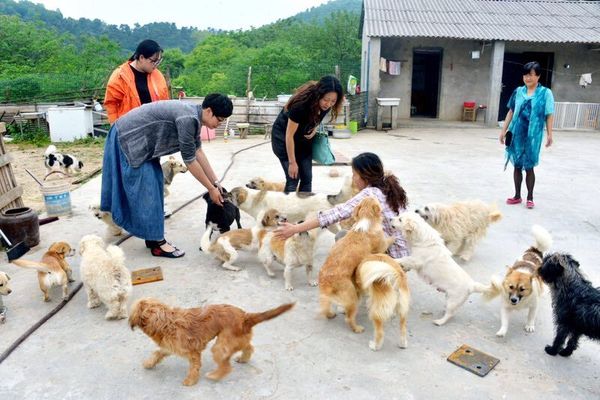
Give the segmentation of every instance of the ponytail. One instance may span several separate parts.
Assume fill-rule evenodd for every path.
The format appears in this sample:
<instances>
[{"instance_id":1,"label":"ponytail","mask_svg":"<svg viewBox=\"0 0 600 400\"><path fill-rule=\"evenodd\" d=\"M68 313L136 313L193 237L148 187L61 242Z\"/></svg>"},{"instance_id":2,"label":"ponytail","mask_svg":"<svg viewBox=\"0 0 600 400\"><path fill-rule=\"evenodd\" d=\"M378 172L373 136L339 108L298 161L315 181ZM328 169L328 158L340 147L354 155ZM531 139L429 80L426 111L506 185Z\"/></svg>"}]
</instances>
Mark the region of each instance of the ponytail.
<instances>
[{"instance_id":1,"label":"ponytail","mask_svg":"<svg viewBox=\"0 0 600 400\"><path fill-rule=\"evenodd\" d=\"M381 186L377 186L382 191L386 198L387 202L390 207L394 212L399 213L401 209L406 209L408 202L405 190L402 187L397 177L391 173L387 172L386 171L381 182Z\"/></svg>"}]
</instances>

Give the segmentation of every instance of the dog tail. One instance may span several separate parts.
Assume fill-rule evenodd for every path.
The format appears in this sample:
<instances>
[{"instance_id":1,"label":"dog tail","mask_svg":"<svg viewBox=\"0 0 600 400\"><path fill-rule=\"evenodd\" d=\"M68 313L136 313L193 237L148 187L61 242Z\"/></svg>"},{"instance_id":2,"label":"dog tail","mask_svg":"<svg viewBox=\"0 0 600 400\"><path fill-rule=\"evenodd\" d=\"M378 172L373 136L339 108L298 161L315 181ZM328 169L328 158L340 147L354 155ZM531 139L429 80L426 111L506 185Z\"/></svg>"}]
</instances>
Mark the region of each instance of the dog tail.
<instances>
[{"instance_id":1,"label":"dog tail","mask_svg":"<svg viewBox=\"0 0 600 400\"><path fill-rule=\"evenodd\" d=\"M244 323L244 328L249 331L254 326L259 323L272 319L289 310L294 307L295 303L287 303L275 308L259 313L246 313Z\"/></svg>"},{"instance_id":2,"label":"dog tail","mask_svg":"<svg viewBox=\"0 0 600 400\"><path fill-rule=\"evenodd\" d=\"M212 231L213 233L214 227L212 223L207 226L205 231L201 238L201 247L202 251L204 251L210 254L210 250L212 243L210 238Z\"/></svg>"},{"instance_id":3,"label":"dog tail","mask_svg":"<svg viewBox=\"0 0 600 400\"><path fill-rule=\"evenodd\" d=\"M400 265L392 265L389 261L385 261L376 258L364 261L360 264L357 270L357 276L363 291L367 292L369 315L380 320L387 320L395 314L396 307L399 306L402 310L401 314L406 314L410 300L410 296L406 280L405 274Z\"/></svg>"},{"instance_id":4,"label":"dog tail","mask_svg":"<svg viewBox=\"0 0 600 400\"><path fill-rule=\"evenodd\" d=\"M473 280L472 291L473 292L480 293L484 295L484 296L490 293L493 293L494 289L494 285L493 284L487 285L474 281Z\"/></svg>"},{"instance_id":5,"label":"dog tail","mask_svg":"<svg viewBox=\"0 0 600 400\"><path fill-rule=\"evenodd\" d=\"M495 205L494 205L490 211L490 212L488 215L490 222L495 223L493 222L498 222L502 217L502 213L497 209Z\"/></svg>"},{"instance_id":6,"label":"dog tail","mask_svg":"<svg viewBox=\"0 0 600 400\"><path fill-rule=\"evenodd\" d=\"M23 268L27 268L34 269L40 272L44 272L46 273L51 272L47 265L43 263L28 260L20 259L15 259L17 260L12 260L11 263Z\"/></svg>"},{"instance_id":7,"label":"dog tail","mask_svg":"<svg viewBox=\"0 0 600 400\"><path fill-rule=\"evenodd\" d=\"M503 282L501 278L497 276L493 276L491 280L491 283L488 290L484 292L483 293L483 297L485 301L490 301L501 294L503 286L502 285Z\"/></svg>"},{"instance_id":8,"label":"dog tail","mask_svg":"<svg viewBox=\"0 0 600 400\"><path fill-rule=\"evenodd\" d=\"M532 225L532 233L534 237L536 245L532 246L542 253L546 252L551 246L553 241L552 237L548 231L539 225Z\"/></svg>"},{"instance_id":9,"label":"dog tail","mask_svg":"<svg viewBox=\"0 0 600 400\"><path fill-rule=\"evenodd\" d=\"M57 151L57 150L56 146L51 144L51 145L47 146L49 147L45 150L45 156L47 156L53 153L56 153Z\"/></svg>"}]
</instances>

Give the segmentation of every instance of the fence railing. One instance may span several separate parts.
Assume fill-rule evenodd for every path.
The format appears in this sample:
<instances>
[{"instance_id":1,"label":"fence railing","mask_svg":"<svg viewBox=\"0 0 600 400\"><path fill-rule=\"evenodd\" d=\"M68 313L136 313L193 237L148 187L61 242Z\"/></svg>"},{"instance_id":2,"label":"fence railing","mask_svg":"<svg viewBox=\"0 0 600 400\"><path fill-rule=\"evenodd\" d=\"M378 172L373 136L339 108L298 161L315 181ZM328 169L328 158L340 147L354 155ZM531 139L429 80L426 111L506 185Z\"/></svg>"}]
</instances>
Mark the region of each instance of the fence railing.
<instances>
[{"instance_id":1,"label":"fence railing","mask_svg":"<svg viewBox=\"0 0 600 400\"><path fill-rule=\"evenodd\" d=\"M554 122L553 127L555 129L574 130L596 130L600 129L600 104L598 103L561 102L555 102Z\"/></svg>"}]
</instances>

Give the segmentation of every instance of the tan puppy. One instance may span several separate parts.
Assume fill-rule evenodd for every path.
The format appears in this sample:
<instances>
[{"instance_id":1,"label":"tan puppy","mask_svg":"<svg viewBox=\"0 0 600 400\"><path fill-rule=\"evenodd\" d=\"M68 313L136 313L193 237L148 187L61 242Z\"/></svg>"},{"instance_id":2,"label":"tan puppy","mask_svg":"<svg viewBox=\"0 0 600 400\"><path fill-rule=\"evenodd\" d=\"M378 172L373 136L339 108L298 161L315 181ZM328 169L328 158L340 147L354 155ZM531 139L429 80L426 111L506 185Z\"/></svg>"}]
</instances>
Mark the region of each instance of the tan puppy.
<instances>
[{"instance_id":1,"label":"tan puppy","mask_svg":"<svg viewBox=\"0 0 600 400\"><path fill-rule=\"evenodd\" d=\"M281 216L278 211L274 209L270 209L260 215L258 221L261 221L250 229L239 229L226 232L211 243L210 238L212 231L212 227L207 228L201 239L201 248L208 253L211 254L223 262L222 268L233 271L240 271L239 267L234 265L239 255L237 250L243 250L252 251L258 249L261 238L265 235L267 231L276 228L280 222L286 222L285 217Z\"/></svg>"},{"instance_id":2,"label":"tan puppy","mask_svg":"<svg viewBox=\"0 0 600 400\"><path fill-rule=\"evenodd\" d=\"M500 337L506 336L509 323L509 312L528 308L527 322L524 327L525 332L535 332L535 320L539 301L543 293L543 282L538 272L543 260L543 253L549 249L552 243L552 237L545 229L536 224L532 228L535 244L525 251L521 258L508 268L504 279L497 277L492 277L492 290L483 296L488 300L500 295L502 300L500 316L501 316L501 327L495 334Z\"/></svg>"},{"instance_id":3,"label":"tan puppy","mask_svg":"<svg viewBox=\"0 0 600 400\"><path fill-rule=\"evenodd\" d=\"M43 298L45 302L50 302L49 289L54 286L62 286L63 300L68 298L68 283L73 282L71 269L65 258L66 257L74 255L75 250L71 248L69 244L65 242L55 242L49 247L48 251L44 253L40 262L20 259L10 261L14 264L20 267L34 269L38 271L38 278L39 286L43 294Z\"/></svg>"},{"instance_id":4,"label":"tan puppy","mask_svg":"<svg viewBox=\"0 0 600 400\"><path fill-rule=\"evenodd\" d=\"M170 156L166 161L161 164L163 174L164 190L164 197L167 197L170 193L168 189L172 182L176 174L180 173L184 173L188 170L186 166L181 162L177 160L174 156Z\"/></svg>"},{"instance_id":5,"label":"tan puppy","mask_svg":"<svg viewBox=\"0 0 600 400\"><path fill-rule=\"evenodd\" d=\"M352 330L357 333L363 332L364 328L356 323L357 304L359 300L353 276L357 267L364 258L371 254L385 252L394 239L385 236L382 225L381 207L378 200L373 197L367 197L358 204L353 211L353 216L357 221L353 228L342 238L334 244L319 273L320 307L322 314L328 318L332 318L336 315L331 309L331 302L341 305L345 310L345 320Z\"/></svg>"},{"instance_id":6,"label":"tan puppy","mask_svg":"<svg viewBox=\"0 0 600 400\"><path fill-rule=\"evenodd\" d=\"M268 181L260 177L255 177L249 181L246 185L246 187L251 189L271 191L283 192L285 188L285 182L274 182Z\"/></svg>"},{"instance_id":7,"label":"tan puppy","mask_svg":"<svg viewBox=\"0 0 600 400\"><path fill-rule=\"evenodd\" d=\"M285 289L289 291L293 290L292 281L292 271L295 267L305 266L309 286L317 286L317 282L313 278L312 274L313 268L313 259L316 236L316 232L302 232L287 239L282 239L276 238L272 232L268 232L261 241L258 253L259 260L262 262L268 275L272 277L275 275L270 268L273 260L276 260L285 266L284 273L285 285Z\"/></svg>"},{"instance_id":8,"label":"tan puppy","mask_svg":"<svg viewBox=\"0 0 600 400\"><path fill-rule=\"evenodd\" d=\"M356 284L366 296L370 319L374 327L374 339L368 343L371 350L376 351L382 347L384 339L384 323L389 320L392 316L397 315L400 321L400 333L398 347L407 348L407 334L406 321L409 309L410 295L406 274L400 265L392 258L384 253L366 256L356 270Z\"/></svg>"},{"instance_id":9,"label":"tan puppy","mask_svg":"<svg viewBox=\"0 0 600 400\"><path fill-rule=\"evenodd\" d=\"M10 278L9 275L1 271L0 272L0 323L4 323L6 318L6 308L3 303L3 296L9 295L12 291L9 286L9 282Z\"/></svg>"},{"instance_id":10,"label":"tan puppy","mask_svg":"<svg viewBox=\"0 0 600 400\"><path fill-rule=\"evenodd\" d=\"M251 343L253 327L257 324L274 318L291 309L295 304L285 304L273 309L259 313L247 313L241 309L230 305L210 305L205 307L185 309L167 306L154 299L146 298L139 300L133 305L129 322L131 329L138 327L160 347L143 364L144 368L150 369L154 367L167 356L173 354L189 359L189 372L182 384L189 386L198 383L201 364L201 353L213 338L217 338L212 348L213 358L217 365L216 369L205 376L210 379L219 380L231 372L230 358L237 352L242 351L241 355L236 361L246 363L251 359L254 349Z\"/></svg>"},{"instance_id":11,"label":"tan puppy","mask_svg":"<svg viewBox=\"0 0 600 400\"><path fill-rule=\"evenodd\" d=\"M485 235L490 224L499 221L502 215L493 203L489 205L479 200L473 201L464 201L451 204L431 203L420 209L415 211L435 229L440 233L446 245L452 254L458 256L466 262L472 257L475 246Z\"/></svg>"},{"instance_id":12,"label":"tan puppy","mask_svg":"<svg viewBox=\"0 0 600 400\"><path fill-rule=\"evenodd\" d=\"M105 223L110 234L114 236L119 236L123 234L123 229L114 223L111 213L106 211L101 211L99 204L89 205L90 212L91 210L95 217L99 219Z\"/></svg>"}]
</instances>

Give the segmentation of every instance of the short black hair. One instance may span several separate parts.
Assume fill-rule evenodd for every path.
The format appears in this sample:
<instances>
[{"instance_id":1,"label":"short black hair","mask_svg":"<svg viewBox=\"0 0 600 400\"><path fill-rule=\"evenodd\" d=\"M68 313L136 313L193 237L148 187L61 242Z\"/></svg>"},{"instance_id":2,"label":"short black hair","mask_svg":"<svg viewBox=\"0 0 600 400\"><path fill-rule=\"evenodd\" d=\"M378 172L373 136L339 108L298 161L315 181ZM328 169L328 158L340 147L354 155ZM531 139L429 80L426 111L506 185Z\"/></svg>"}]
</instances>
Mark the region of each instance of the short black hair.
<instances>
[{"instance_id":1,"label":"short black hair","mask_svg":"<svg viewBox=\"0 0 600 400\"><path fill-rule=\"evenodd\" d=\"M532 69L537 77L541 75L541 65L536 61L532 61L527 63L523 66L523 75L527 75L529 74Z\"/></svg>"},{"instance_id":2,"label":"short black hair","mask_svg":"<svg viewBox=\"0 0 600 400\"><path fill-rule=\"evenodd\" d=\"M154 54L163 52L163 50L160 46L155 40L147 39L139 43L134 53L130 58L129 61L139 60L140 55L142 55L146 58L150 58Z\"/></svg>"},{"instance_id":3,"label":"short black hair","mask_svg":"<svg viewBox=\"0 0 600 400\"><path fill-rule=\"evenodd\" d=\"M231 100L225 95L217 93L213 93L206 96L202 103L202 109L210 108L215 116L223 118L227 118L232 115L233 108L233 104Z\"/></svg>"}]
</instances>

